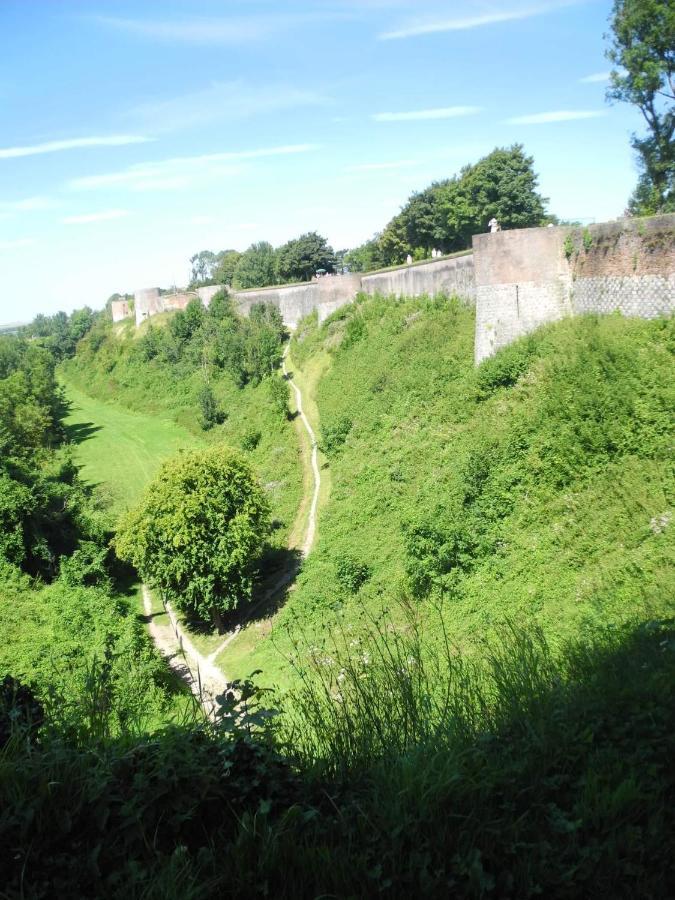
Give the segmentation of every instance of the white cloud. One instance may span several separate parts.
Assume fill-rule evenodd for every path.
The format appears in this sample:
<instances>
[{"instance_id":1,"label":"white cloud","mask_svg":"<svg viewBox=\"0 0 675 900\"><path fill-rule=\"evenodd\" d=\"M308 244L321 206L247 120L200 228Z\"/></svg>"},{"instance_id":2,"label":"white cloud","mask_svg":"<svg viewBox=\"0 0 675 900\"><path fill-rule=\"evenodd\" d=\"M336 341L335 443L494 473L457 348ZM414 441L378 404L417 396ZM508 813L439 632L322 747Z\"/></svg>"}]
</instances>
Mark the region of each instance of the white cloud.
<instances>
[{"instance_id":1,"label":"white cloud","mask_svg":"<svg viewBox=\"0 0 675 900\"><path fill-rule=\"evenodd\" d=\"M18 239L0 241L0 251L7 251L17 249L28 246L33 245L35 242L33 238L22 238Z\"/></svg>"},{"instance_id":2,"label":"white cloud","mask_svg":"<svg viewBox=\"0 0 675 900\"><path fill-rule=\"evenodd\" d=\"M245 170L241 163L257 159L310 152L318 149L318 145L306 144L298 144L244 151L227 152L187 157L178 157L160 161L137 164L116 172L77 178L69 182L69 187L76 190L91 190L115 186L123 186L135 191L182 189L191 186L196 180L213 179L217 177L230 177L240 174Z\"/></svg>"},{"instance_id":3,"label":"white cloud","mask_svg":"<svg viewBox=\"0 0 675 900\"><path fill-rule=\"evenodd\" d=\"M47 142L35 145L0 148L0 159L15 158L89 147L108 146L119 146L149 142L151 138L135 135L111 135L107 136L97 136L78 138Z\"/></svg>"},{"instance_id":4,"label":"white cloud","mask_svg":"<svg viewBox=\"0 0 675 900\"><path fill-rule=\"evenodd\" d=\"M316 92L283 84L251 85L240 80L226 82L215 82L204 89L161 100L147 102L137 106L127 114L137 126L153 133L159 133L191 128L211 121L241 119L299 107L323 104L326 100Z\"/></svg>"},{"instance_id":5,"label":"white cloud","mask_svg":"<svg viewBox=\"0 0 675 900\"><path fill-rule=\"evenodd\" d=\"M63 219L63 224L70 225L86 224L90 223L120 219L129 215L128 210L114 209L85 214L70 216Z\"/></svg>"},{"instance_id":6,"label":"white cloud","mask_svg":"<svg viewBox=\"0 0 675 900\"><path fill-rule=\"evenodd\" d=\"M578 110L563 110L559 111L550 111L536 114L526 115L510 118L505 120L506 124L517 125L532 125L591 119L605 116L606 112L602 110L588 110L584 111Z\"/></svg>"},{"instance_id":7,"label":"white cloud","mask_svg":"<svg viewBox=\"0 0 675 900\"><path fill-rule=\"evenodd\" d=\"M579 80L580 83L601 83L609 81L611 73L609 71L592 74L581 78Z\"/></svg>"},{"instance_id":8,"label":"white cloud","mask_svg":"<svg viewBox=\"0 0 675 900\"><path fill-rule=\"evenodd\" d=\"M323 23L340 17L329 11L319 12L272 14L266 13L256 16L198 17L178 19L141 19L105 16L90 17L98 24L142 38L158 41L198 45L238 45L276 38L281 30L295 29L312 23Z\"/></svg>"},{"instance_id":9,"label":"white cloud","mask_svg":"<svg viewBox=\"0 0 675 900\"><path fill-rule=\"evenodd\" d=\"M580 0L561 0L561 2L547 3L534 6L498 11L447 19L416 18L396 29L381 33L377 36L379 40L393 40L431 34L472 29L510 21L520 20L547 13L574 4Z\"/></svg>"},{"instance_id":10,"label":"white cloud","mask_svg":"<svg viewBox=\"0 0 675 900\"><path fill-rule=\"evenodd\" d=\"M439 108L402 112L386 112L374 114L371 118L375 121L382 122L414 121L423 120L438 120L477 114L481 111L481 107L469 106L456 106L454 107Z\"/></svg>"},{"instance_id":11,"label":"white cloud","mask_svg":"<svg viewBox=\"0 0 675 900\"><path fill-rule=\"evenodd\" d=\"M358 172L381 171L394 170L417 165L416 160L401 160L399 161L369 163L352 165L347 167L345 171L352 172Z\"/></svg>"},{"instance_id":12,"label":"white cloud","mask_svg":"<svg viewBox=\"0 0 675 900\"><path fill-rule=\"evenodd\" d=\"M55 201L51 198L43 196L35 196L19 200L0 202L0 213L6 213L30 211L36 211L50 209L57 205Z\"/></svg>"}]
</instances>

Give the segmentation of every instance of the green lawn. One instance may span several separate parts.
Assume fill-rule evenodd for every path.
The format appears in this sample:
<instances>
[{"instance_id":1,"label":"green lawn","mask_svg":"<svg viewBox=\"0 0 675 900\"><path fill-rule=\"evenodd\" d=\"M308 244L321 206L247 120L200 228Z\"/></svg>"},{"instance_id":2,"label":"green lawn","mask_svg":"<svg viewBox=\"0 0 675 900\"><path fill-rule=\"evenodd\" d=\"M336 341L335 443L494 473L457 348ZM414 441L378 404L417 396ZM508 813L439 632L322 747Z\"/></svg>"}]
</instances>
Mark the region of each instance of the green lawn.
<instances>
[{"instance_id":1,"label":"green lawn","mask_svg":"<svg viewBox=\"0 0 675 900\"><path fill-rule=\"evenodd\" d=\"M66 394L70 404L70 411L65 421L71 440L75 446L76 461L82 468L81 473L84 480L91 484L100 485L110 499L112 512L117 516L136 502L145 486L165 459L184 449L202 445L203 441L172 420L129 411L87 396L70 384L65 382Z\"/></svg>"}]
</instances>

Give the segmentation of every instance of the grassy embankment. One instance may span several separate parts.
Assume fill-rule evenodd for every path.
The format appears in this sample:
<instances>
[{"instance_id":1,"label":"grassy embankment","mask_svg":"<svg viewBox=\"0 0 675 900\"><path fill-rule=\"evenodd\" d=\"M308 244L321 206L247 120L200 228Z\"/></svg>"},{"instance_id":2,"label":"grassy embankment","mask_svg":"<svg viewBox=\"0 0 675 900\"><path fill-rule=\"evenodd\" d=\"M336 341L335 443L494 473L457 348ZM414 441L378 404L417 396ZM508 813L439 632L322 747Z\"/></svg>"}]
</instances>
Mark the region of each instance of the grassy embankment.
<instances>
[{"instance_id":1,"label":"grassy embankment","mask_svg":"<svg viewBox=\"0 0 675 900\"><path fill-rule=\"evenodd\" d=\"M316 396L333 489L321 522L319 542L269 636L260 637L241 658L247 669L268 662L264 680L294 687L285 712L265 740L253 740L249 729L172 728L151 737L30 744L30 734L8 743L0 769L0 842L10 850L0 858L0 874L8 896L48 897L56 884L64 895L185 898L349 896L499 898L647 897L667 900L675 887L673 741L675 637L672 624L654 621L670 612L672 573L672 323L589 318L561 323L509 348L476 371L472 364L473 314L450 301L371 301L343 310L320 329L310 320L294 341L293 360L304 373L322 371ZM282 665L273 642L291 651L294 636L303 642L295 671ZM500 624L506 616L527 627Z\"/></svg>"},{"instance_id":2,"label":"grassy embankment","mask_svg":"<svg viewBox=\"0 0 675 900\"><path fill-rule=\"evenodd\" d=\"M200 425L197 397L204 382L203 372L189 361L170 366L142 359L136 349L149 327L146 322L137 330L126 324L109 329L79 349L77 356L62 367L62 376L74 405L70 420L88 439L78 444L76 453L86 479L103 486L104 493L110 493L113 518L128 504L135 502L163 459L186 447L222 442L245 451L265 487L271 503L274 529L270 540L271 548L264 561L268 583L275 581L291 550L301 544L306 510L302 507L303 485L302 454L310 452L303 442L299 421L282 420L271 403L268 383L239 387L228 373L214 371L210 383L219 405L226 412L225 422L205 432ZM193 641L201 653L209 654L222 644L222 636L192 632ZM170 313L152 320L153 328L165 328L171 319Z\"/></svg>"},{"instance_id":3,"label":"grassy embankment","mask_svg":"<svg viewBox=\"0 0 675 900\"><path fill-rule=\"evenodd\" d=\"M307 647L323 648L329 658L333 640L352 639L384 608L396 615L400 600L412 599L423 615L442 596L452 642L469 650L507 618L542 626L553 643L607 625L672 614L673 474L670 460L672 391L672 322L579 317L545 329L507 349L476 371L473 364L473 312L451 302L373 300L340 310L320 329L312 319L300 329L292 344L293 360L304 372L322 366L316 396L332 479L332 495L322 515L318 544L281 612L246 629L227 650L228 670L239 676L260 668L262 683L286 687L296 679L286 657L307 661ZM428 624L428 637L440 640L436 625Z\"/></svg>"}]
</instances>

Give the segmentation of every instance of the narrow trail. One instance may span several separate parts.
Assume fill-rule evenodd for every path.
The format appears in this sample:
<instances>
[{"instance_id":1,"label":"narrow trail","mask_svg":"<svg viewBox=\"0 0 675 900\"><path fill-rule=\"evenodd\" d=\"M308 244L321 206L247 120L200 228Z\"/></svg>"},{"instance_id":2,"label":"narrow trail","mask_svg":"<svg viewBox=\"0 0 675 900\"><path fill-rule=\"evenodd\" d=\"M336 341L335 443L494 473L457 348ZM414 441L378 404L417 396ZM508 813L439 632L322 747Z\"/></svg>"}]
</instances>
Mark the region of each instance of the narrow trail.
<instances>
[{"instance_id":1,"label":"narrow trail","mask_svg":"<svg viewBox=\"0 0 675 900\"><path fill-rule=\"evenodd\" d=\"M180 676L200 702L209 718L215 719L218 711L217 697L227 690L229 682L226 676L215 663L215 659L231 643L241 630L241 625L237 626L211 654L205 656L199 652L180 625L174 611L168 602L163 603L172 626L158 625L154 620L151 594L145 583L142 587L144 608L150 635L158 650L173 670ZM315 434L304 411L301 391L292 379L286 365L286 359L290 344L286 345L282 360L282 371L294 391L298 413L310 440L311 449L312 495L304 538L300 551L302 559L306 558L312 549L315 539L318 502L321 488L321 477L318 461L318 446ZM269 600L279 591L294 580L299 570L299 564L294 564L271 586L249 612L249 616Z\"/></svg>"},{"instance_id":2,"label":"narrow trail","mask_svg":"<svg viewBox=\"0 0 675 900\"><path fill-rule=\"evenodd\" d=\"M318 462L318 446L315 434L304 412L301 391L292 379L287 369L286 359L290 344L288 344L284 351L282 363L282 371L289 382L295 394L297 409L304 427L309 437L311 446L311 463L314 485L305 538L301 550L303 558L307 557L314 543L316 528L316 516L321 484L321 477Z\"/></svg>"},{"instance_id":3,"label":"narrow trail","mask_svg":"<svg viewBox=\"0 0 675 900\"><path fill-rule=\"evenodd\" d=\"M151 596L148 587L143 583L142 588L144 610L148 623L148 629L155 645L168 664L189 687L193 694L201 704L210 719L215 719L218 707L216 698L227 690L228 686L227 680L221 671L201 655L180 628L173 611L165 603L165 608L169 617L170 625L159 625L155 622Z\"/></svg>"}]
</instances>

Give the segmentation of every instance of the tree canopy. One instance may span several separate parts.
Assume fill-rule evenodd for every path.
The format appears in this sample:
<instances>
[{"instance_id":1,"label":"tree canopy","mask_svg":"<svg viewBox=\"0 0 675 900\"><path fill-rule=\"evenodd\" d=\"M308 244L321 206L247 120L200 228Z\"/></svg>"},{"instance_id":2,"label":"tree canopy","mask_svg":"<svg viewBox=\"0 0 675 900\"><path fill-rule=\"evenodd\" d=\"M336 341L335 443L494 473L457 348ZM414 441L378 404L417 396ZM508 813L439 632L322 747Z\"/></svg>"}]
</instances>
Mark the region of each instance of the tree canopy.
<instances>
[{"instance_id":1,"label":"tree canopy","mask_svg":"<svg viewBox=\"0 0 675 900\"><path fill-rule=\"evenodd\" d=\"M122 521L116 539L117 554L137 567L143 578L153 582L186 613L219 623L222 614L241 605L251 597L255 568L270 528L270 516L268 500L246 460L233 450L219 446L209 449L185 453L164 464L158 475L149 486L139 506Z\"/></svg>"},{"instance_id":2,"label":"tree canopy","mask_svg":"<svg viewBox=\"0 0 675 900\"><path fill-rule=\"evenodd\" d=\"M348 254L347 261L356 271L403 262L409 253L415 258L424 258L435 248L447 253L469 248L472 235L486 231L489 220L494 216L504 228L520 228L541 225L546 218L545 199L537 191L537 177L533 167L533 158L526 155L522 146L517 144L509 148L498 148L475 164L464 167L457 176L432 184L422 191L413 194L397 216L393 218L379 235Z\"/></svg>"},{"instance_id":3,"label":"tree canopy","mask_svg":"<svg viewBox=\"0 0 675 900\"><path fill-rule=\"evenodd\" d=\"M328 244L327 239L316 232L309 232L289 241L277 250L277 265L279 277L285 281L309 281L321 269L331 273L335 271L336 265L336 257L333 248Z\"/></svg>"},{"instance_id":4,"label":"tree canopy","mask_svg":"<svg viewBox=\"0 0 675 900\"><path fill-rule=\"evenodd\" d=\"M275 284L278 280L276 255L273 247L269 242L261 241L250 246L241 256L234 271L234 286L241 289L269 286Z\"/></svg>"},{"instance_id":5,"label":"tree canopy","mask_svg":"<svg viewBox=\"0 0 675 900\"><path fill-rule=\"evenodd\" d=\"M671 0L615 0L611 20L611 42L607 54L614 66L607 95L609 99L633 104L640 109L648 129L647 136L632 135L631 144L637 154L640 173L638 185L629 203L630 212L643 215L675 210L675 67L675 7Z\"/></svg>"}]
</instances>

